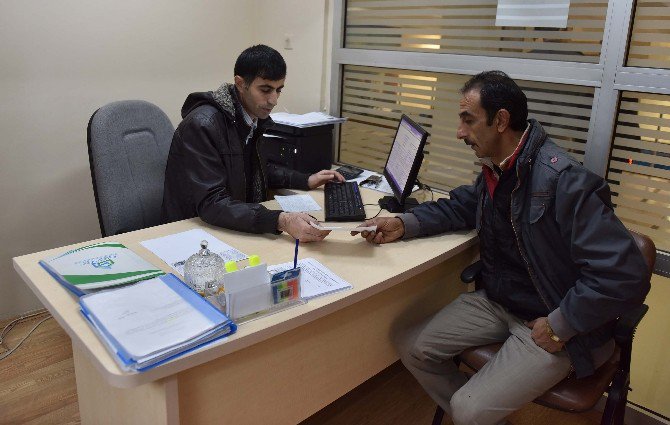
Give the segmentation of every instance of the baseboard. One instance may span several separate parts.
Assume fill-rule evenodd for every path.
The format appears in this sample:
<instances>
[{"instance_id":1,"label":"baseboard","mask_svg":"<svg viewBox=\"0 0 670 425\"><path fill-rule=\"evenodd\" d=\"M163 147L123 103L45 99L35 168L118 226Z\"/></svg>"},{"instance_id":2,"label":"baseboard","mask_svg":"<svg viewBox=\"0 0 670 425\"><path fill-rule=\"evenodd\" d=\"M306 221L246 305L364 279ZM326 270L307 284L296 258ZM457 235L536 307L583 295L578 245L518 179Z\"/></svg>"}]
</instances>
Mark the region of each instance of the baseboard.
<instances>
[{"instance_id":1,"label":"baseboard","mask_svg":"<svg viewBox=\"0 0 670 425\"><path fill-rule=\"evenodd\" d=\"M625 425L670 425L670 421L645 410L639 408L627 403L625 417ZM608 398L604 395L596 405L594 409L601 412L604 410L607 399Z\"/></svg>"}]
</instances>

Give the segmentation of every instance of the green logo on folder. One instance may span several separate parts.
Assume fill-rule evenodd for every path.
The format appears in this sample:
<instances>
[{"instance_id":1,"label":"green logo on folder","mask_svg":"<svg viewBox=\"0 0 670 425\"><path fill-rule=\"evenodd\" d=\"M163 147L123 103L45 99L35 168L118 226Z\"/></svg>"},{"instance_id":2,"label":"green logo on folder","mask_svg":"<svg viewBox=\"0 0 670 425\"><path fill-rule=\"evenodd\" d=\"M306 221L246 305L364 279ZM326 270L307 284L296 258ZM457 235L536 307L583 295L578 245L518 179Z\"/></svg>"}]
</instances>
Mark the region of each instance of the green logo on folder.
<instances>
[{"instance_id":1,"label":"green logo on folder","mask_svg":"<svg viewBox=\"0 0 670 425\"><path fill-rule=\"evenodd\" d=\"M93 267L98 268L107 269L111 269L111 268L114 263L115 262L111 259L113 258L106 257L102 257L98 259L92 259L90 262Z\"/></svg>"}]
</instances>

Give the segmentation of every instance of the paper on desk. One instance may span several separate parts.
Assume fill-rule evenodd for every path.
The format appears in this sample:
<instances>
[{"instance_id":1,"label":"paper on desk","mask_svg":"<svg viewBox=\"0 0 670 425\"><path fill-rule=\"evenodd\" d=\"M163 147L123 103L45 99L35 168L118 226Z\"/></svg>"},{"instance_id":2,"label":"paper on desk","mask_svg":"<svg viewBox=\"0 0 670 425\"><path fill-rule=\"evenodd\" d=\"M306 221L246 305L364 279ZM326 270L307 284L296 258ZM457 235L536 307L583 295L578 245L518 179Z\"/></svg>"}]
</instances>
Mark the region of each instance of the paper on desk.
<instances>
[{"instance_id":1,"label":"paper on desk","mask_svg":"<svg viewBox=\"0 0 670 425\"><path fill-rule=\"evenodd\" d=\"M301 268L301 298L308 299L346 289L351 289L352 285L335 274L330 270L315 259L311 258L308 258L299 260L297 265ZM289 262L271 266L268 266L268 271L273 274L281 271L285 271L293 268L293 263Z\"/></svg>"},{"instance_id":2,"label":"paper on desk","mask_svg":"<svg viewBox=\"0 0 670 425\"><path fill-rule=\"evenodd\" d=\"M312 112L304 114L292 114L284 112L277 112L271 114L272 119L277 123L295 127L303 128L324 125L346 122L346 118L339 118L320 112Z\"/></svg>"},{"instance_id":3,"label":"paper on desk","mask_svg":"<svg viewBox=\"0 0 670 425\"><path fill-rule=\"evenodd\" d=\"M311 226L319 230L333 230L354 231L358 232L369 231L376 231L377 227L376 225L369 226L355 225L333 226L326 226L312 222L309 222Z\"/></svg>"},{"instance_id":4,"label":"paper on desk","mask_svg":"<svg viewBox=\"0 0 670 425\"><path fill-rule=\"evenodd\" d=\"M299 195L289 195L285 196L281 195L275 195L274 197L280 205L283 211L288 212L297 212L318 211L322 209L311 196L307 194L303 194Z\"/></svg>"},{"instance_id":5,"label":"paper on desk","mask_svg":"<svg viewBox=\"0 0 670 425\"><path fill-rule=\"evenodd\" d=\"M369 183L362 184L361 187L362 187L388 194L393 194L393 192L387 181L385 176L381 174L366 170L355 179L350 181L355 181L360 184L362 181L366 180L369 176L373 176L373 175L381 177L381 181L379 184ZM413 192L419 189L418 185L414 185L412 192Z\"/></svg>"},{"instance_id":6,"label":"paper on desk","mask_svg":"<svg viewBox=\"0 0 670 425\"><path fill-rule=\"evenodd\" d=\"M224 261L238 261L248 257L246 254L221 241L200 228L140 242L143 246L151 251L183 276L184 264L189 257L199 251L201 241L205 239L208 243L208 249L222 257Z\"/></svg>"}]
</instances>

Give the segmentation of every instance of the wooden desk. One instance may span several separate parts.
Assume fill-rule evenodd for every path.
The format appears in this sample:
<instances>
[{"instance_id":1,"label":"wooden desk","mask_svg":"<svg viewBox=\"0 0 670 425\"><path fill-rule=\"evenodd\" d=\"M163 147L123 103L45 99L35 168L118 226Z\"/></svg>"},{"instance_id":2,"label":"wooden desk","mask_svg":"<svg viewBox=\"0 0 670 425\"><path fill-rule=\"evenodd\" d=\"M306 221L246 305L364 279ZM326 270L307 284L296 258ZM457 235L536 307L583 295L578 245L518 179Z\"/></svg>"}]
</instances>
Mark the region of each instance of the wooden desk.
<instances>
[{"instance_id":1,"label":"wooden desk","mask_svg":"<svg viewBox=\"0 0 670 425\"><path fill-rule=\"evenodd\" d=\"M72 245L14 258L16 270L72 339L80 411L82 423L193 424L223 423L228 424L294 424L308 417L398 360L390 341L394 328L420 319L436 311L465 289L459 282L459 273L476 255L474 231L374 246L345 232L332 232L324 242L300 245L300 258L314 257L353 285L353 289L314 299L303 305L241 325L237 334L143 373L128 373L121 370L79 313L77 300L38 265L38 260L81 245ZM208 226L197 218L85 243L107 240L119 241L143 257L167 271L172 270L157 257L140 245L141 241L199 227L247 254L259 254L264 262L275 264L292 260L294 244L289 235L251 235ZM376 202L381 194L364 189L364 203ZM369 215L377 214L378 207L366 207ZM314 198L321 201L320 191L313 191Z\"/></svg>"}]
</instances>

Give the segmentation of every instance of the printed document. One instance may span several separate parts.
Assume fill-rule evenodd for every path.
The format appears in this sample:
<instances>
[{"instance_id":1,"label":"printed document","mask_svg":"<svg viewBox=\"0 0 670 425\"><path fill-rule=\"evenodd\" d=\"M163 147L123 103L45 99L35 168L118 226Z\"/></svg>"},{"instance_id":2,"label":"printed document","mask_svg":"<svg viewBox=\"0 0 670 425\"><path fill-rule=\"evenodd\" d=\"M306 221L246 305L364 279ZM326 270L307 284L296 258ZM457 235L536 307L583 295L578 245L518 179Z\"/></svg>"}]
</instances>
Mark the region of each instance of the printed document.
<instances>
[{"instance_id":1,"label":"printed document","mask_svg":"<svg viewBox=\"0 0 670 425\"><path fill-rule=\"evenodd\" d=\"M292 114L284 112L271 113L272 118L276 123L295 127L302 128L341 123L347 120L345 118L339 118L320 112L312 112L304 114Z\"/></svg>"},{"instance_id":2,"label":"printed document","mask_svg":"<svg viewBox=\"0 0 670 425\"><path fill-rule=\"evenodd\" d=\"M125 287L120 290L113 290L97 293L93 296L85 298L85 306L88 311L96 313L94 317L99 323L104 324L109 336L113 337L127 352L132 358L139 359L161 351L169 347L183 343L209 331L217 325L176 292L169 288L158 277L140 284Z\"/></svg>"},{"instance_id":3,"label":"printed document","mask_svg":"<svg viewBox=\"0 0 670 425\"><path fill-rule=\"evenodd\" d=\"M274 197L280 205L283 211L288 212L299 212L318 211L322 209L311 196L307 194L303 194L299 195L289 195L285 196L281 195L275 195Z\"/></svg>"},{"instance_id":4,"label":"printed document","mask_svg":"<svg viewBox=\"0 0 670 425\"><path fill-rule=\"evenodd\" d=\"M393 195L393 192L384 175L367 170L364 170L364 172L352 180L358 183L362 187L388 194ZM378 184L374 183L368 183L368 182L361 184L364 181L371 176L377 176L381 177L381 181ZM413 192L419 189L417 185L413 185L412 192Z\"/></svg>"},{"instance_id":5,"label":"printed document","mask_svg":"<svg viewBox=\"0 0 670 425\"><path fill-rule=\"evenodd\" d=\"M300 259L297 264L301 269L301 298L308 299L346 289L352 289L352 285L335 274L329 269L315 259L312 258ZM268 266L268 271L272 274L288 270L293 269L293 263L289 262L271 266Z\"/></svg>"},{"instance_id":6,"label":"printed document","mask_svg":"<svg viewBox=\"0 0 670 425\"><path fill-rule=\"evenodd\" d=\"M187 259L192 255L199 252L201 241L206 240L208 243L208 249L222 257L224 261L238 261L248 258L248 255L221 241L205 231L201 229L193 229L191 230L141 242L141 245L150 250L183 276L184 266Z\"/></svg>"}]
</instances>

